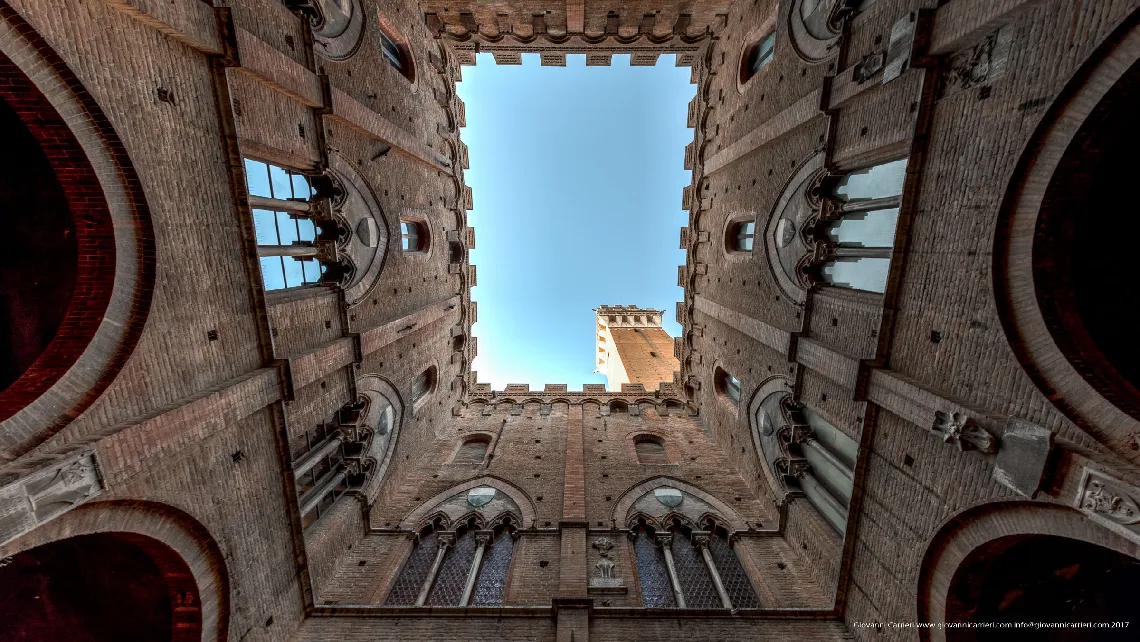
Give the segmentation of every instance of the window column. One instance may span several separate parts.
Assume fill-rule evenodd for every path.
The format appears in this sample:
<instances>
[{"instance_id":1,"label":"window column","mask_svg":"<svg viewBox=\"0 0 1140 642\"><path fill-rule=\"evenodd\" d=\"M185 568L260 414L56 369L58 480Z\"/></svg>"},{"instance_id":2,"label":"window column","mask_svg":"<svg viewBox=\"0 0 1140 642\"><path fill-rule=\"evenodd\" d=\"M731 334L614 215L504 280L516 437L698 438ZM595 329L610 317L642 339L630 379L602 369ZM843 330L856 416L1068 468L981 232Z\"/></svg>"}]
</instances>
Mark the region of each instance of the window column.
<instances>
[{"instance_id":1,"label":"window column","mask_svg":"<svg viewBox=\"0 0 1140 642\"><path fill-rule=\"evenodd\" d=\"M676 603L678 608L686 608L685 602L674 560L671 548L674 535L671 533L667 534L658 534L656 537L656 543L662 548L664 555L670 581Z\"/></svg>"},{"instance_id":2,"label":"window column","mask_svg":"<svg viewBox=\"0 0 1140 642\"><path fill-rule=\"evenodd\" d=\"M477 546L472 564L468 575L463 593L458 606L463 607L468 606L474 591L485 550L491 543L494 537L494 532L489 530L481 530L476 532L475 537Z\"/></svg>"},{"instance_id":3,"label":"window column","mask_svg":"<svg viewBox=\"0 0 1140 642\"><path fill-rule=\"evenodd\" d=\"M723 607L727 609L733 609L731 600L724 586L709 549L711 532L707 531L693 531L691 537L693 545L700 551L704 562L710 574L713 583Z\"/></svg>"},{"instance_id":4,"label":"window column","mask_svg":"<svg viewBox=\"0 0 1140 642\"><path fill-rule=\"evenodd\" d=\"M429 571L422 587L416 599L415 606L422 607L426 602L448 549L453 546L456 540L456 534L453 530L444 532L437 532L437 554Z\"/></svg>"}]
</instances>

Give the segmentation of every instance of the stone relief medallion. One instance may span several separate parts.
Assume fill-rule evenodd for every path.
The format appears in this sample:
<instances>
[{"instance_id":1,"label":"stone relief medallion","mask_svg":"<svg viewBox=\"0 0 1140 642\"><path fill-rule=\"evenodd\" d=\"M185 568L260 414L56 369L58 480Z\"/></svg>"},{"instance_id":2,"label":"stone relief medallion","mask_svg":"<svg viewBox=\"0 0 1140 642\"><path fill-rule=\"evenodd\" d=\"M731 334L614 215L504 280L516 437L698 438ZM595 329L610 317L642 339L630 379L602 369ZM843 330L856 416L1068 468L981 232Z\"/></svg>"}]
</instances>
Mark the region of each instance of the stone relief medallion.
<instances>
[{"instance_id":1,"label":"stone relief medallion","mask_svg":"<svg viewBox=\"0 0 1140 642\"><path fill-rule=\"evenodd\" d=\"M472 507L476 508L484 506L491 502L494 498L497 492L494 488L488 487L478 487L470 490L467 495L467 503Z\"/></svg>"},{"instance_id":2,"label":"stone relief medallion","mask_svg":"<svg viewBox=\"0 0 1140 642\"><path fill-rule=\"evenodd\" d=\"M779 248L785 248L795 239L796 229L795 223L791 220L787 218L782 218L778 223L775 233L776 243Z\"/></svg>"},{"instance_id":3,"label":"stone relief medallion","mask_svg":"<svg viewBox=\"0 0 1140 642\"><path fill-rule=\"evenodd\" d=\"M1075 498L1075 506L1092 520L1126 536L1133 541L1140 542L1140 506L1134 498L1140 496L1140 490L1124 482L1108 476L1096 470L1086 468L1083 472L1081 483Z\"/></svg>"},{"instance_id":4,"label":"stone relief medallion","mask_svg":"<svg viewBox=\"0 0 1140 642\"><path fill-rule=\"evenodd\" d=\"M654 489L654 495L657 500L668 508L676 508L683 502L683 496L682 492L676 489L668 487Z\"/></svg>"}]
</instances>

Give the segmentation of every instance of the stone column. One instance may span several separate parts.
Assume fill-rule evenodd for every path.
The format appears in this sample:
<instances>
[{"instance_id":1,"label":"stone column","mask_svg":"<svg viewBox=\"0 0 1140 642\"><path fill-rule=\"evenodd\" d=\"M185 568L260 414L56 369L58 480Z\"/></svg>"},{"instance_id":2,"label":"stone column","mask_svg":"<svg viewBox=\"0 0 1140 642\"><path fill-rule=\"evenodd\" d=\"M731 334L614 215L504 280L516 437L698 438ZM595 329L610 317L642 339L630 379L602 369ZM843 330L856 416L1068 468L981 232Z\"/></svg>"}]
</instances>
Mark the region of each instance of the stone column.
<instances>
[{"instance_id":1,"label":"stone column","mask_svg":"<svg viewBox=\"0 0 1140 642\"><path fill-rule=\"evenodd\" d=\"M677 608L687 608L676 570L675 564L671 549L671 545L674 537L672 533L668 534L658 534L656 537L656 543L662 548Z\"/></svg>"},{"instance_id":2,"label":"stone column","mask_svg":"<svg viewBox=\"0 0 1140 642\"><path fill-rule=\"evenodd\" d=\"M468 606L476 585L477 577L481 567L481 563L486 549L491 543L494 537L494 532L487 530L481 530L476 532L475 539L477 547L473 561L468 575L463 593L458 605L462 607Z\"/></svg>"},{"instance_id":3,"label":"stone column","mask_svg":"<svg viewBox=\"0 0 1140 642\"><path fill-rule=\"evenodd\" d=\"M437 535L438 548L436 557L426 578L419 594L416 600L415 607L423 606L426 602L448 548L454 544L456 539L456 534L453 532L439 532Z\"/></svg>"},{"instance_id":4,"label":"stone column","mask_svg":"<svg viewBox=\"0 0 1140 642\"><path fill-rule=\"evenodd\" d=\"M721 578L713 560L709 549L710 541L710 532L694 531L692 534L692 541L694 546L700 550L703 559L723 607L727 609L733 609L731 601L725 589Z\"/></svg>"}]
</instances>

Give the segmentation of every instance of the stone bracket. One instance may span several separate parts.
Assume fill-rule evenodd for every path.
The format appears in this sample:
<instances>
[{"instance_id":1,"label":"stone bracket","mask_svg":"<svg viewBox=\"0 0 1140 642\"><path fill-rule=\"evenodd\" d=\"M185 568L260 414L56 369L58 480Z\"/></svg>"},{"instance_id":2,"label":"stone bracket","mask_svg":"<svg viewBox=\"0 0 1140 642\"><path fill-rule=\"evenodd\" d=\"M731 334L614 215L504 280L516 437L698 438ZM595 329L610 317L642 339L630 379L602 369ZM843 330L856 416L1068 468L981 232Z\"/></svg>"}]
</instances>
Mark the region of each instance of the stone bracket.
<instances>
[{"instance_id":1,"label":"stone bracket","mask_svg":"<svg viewBox=\"0 0 1140 642\"><path fill-rule=\"evenodd\" d=\"M0 547L5 544L74 508L83 503L101 495L106 489L94 452L88 451L41 469L0 488Z\"/></svg>"}]
</instances>

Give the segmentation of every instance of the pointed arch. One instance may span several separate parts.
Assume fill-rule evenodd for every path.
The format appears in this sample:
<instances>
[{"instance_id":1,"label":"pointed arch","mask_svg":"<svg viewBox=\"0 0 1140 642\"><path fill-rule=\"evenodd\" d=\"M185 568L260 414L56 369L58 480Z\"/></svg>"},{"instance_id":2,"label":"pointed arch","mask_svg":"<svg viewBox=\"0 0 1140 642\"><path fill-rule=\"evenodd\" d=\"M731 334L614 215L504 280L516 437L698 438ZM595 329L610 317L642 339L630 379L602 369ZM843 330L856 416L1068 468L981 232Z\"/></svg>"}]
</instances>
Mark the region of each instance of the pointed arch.
<instances>
[{"instance_id":1,"label":"pointed arch","mask_svg":"<svg viewBox=\"0 0 1140 642\"><path fill-rule=\"evenodd\" d=\"M748 524L737 511L725 502L704 490L689 483L671 476L662 475L649 478L625 491L615 503L611 516L612 524L627 524L627 516L636 501L646 494L660 487L668 486L689 494L701 500L716 510L730 527L729 531L748 530Z\"/></svg>"},{"instance_id":2,"label":"pointed arch","mask_svg":"<svg viewBox=\"0 0 1140 642\"><path fill-rule=\"evenodd\" d=\"M397 527L403 529L411 529L421 522L423 518L441 504L456 495L480 486L489 486L503 493L512 500L519 510L521 522L520 528L532 528L536 522L536 507L528 494L509 482L497 477L487 475L475 478L451 487L430 498L400 521Z\"/></svg>"},{"instance_id":3,"label":"pointed arch","mask_svg":"<svg viewBox=\"0 0 1140 642\"><path fill-rule=\"evenodd\" d=\"M370 505L375 500L398 445L398 440L404 417L405 404L399 393L399 389L388 380L376 374L369 374L358 378L357 385L358 394L367 397L370 401L369 410L365 421L374 429L378 426L380 419L377 413L383 409L377 404L382 398L391 406L393 419L388 435L374 435L372 446L372 455L376 460L376 466L364 488L365 497Z\"/></svg>"}]
</instances>

